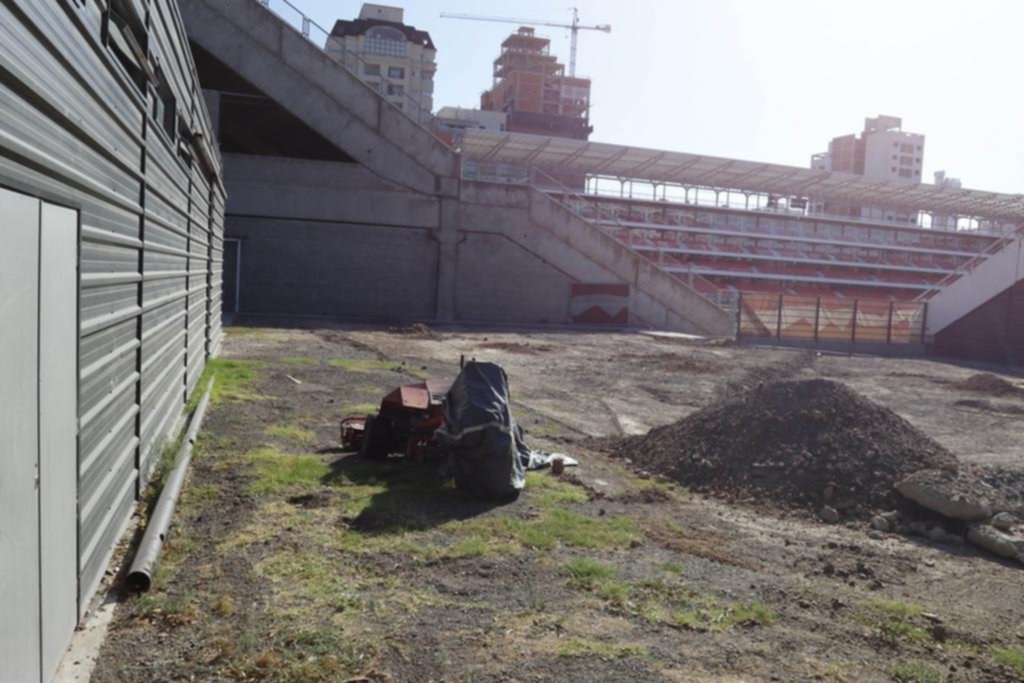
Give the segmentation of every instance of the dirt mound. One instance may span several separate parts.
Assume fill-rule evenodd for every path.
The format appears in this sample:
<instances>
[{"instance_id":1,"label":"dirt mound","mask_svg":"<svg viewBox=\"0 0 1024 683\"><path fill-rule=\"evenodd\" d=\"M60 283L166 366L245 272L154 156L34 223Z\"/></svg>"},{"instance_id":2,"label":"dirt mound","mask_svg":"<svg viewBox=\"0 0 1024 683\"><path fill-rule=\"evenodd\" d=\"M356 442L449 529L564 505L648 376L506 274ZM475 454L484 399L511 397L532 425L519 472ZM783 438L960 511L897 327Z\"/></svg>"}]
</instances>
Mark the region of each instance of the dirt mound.
<instances>
[{"instance_id":1,"label":"dirt mound","mask_svg":"<svg viewBox=\"0 0 1024 683\"><path fill-rule=\"evenodd\" d=\"M893 486L908 475L922 469L957 470L955 456L893 412L866 399L843 384L827 379L768 382L729 401L720 401L670 425L654 429L646 435L624 438L618 442L618 452L647 470L664 474L686 485L728 496L750 496L783 505L816 506L826 503L840 509L887 506L898 498Z\"/></svg>"},{"instance_id":2,"label":"dirt mound","mask_svg":"<svg viewBox=\"0 0 1024 683\"><path fill-rule=\"evenodd\" d=\"M1001 397L1010 396L1024 397L1024 390L1013 383L990 373L978 373L956 384L957 388L967 391Z\"/></svg>"}]
</instances>

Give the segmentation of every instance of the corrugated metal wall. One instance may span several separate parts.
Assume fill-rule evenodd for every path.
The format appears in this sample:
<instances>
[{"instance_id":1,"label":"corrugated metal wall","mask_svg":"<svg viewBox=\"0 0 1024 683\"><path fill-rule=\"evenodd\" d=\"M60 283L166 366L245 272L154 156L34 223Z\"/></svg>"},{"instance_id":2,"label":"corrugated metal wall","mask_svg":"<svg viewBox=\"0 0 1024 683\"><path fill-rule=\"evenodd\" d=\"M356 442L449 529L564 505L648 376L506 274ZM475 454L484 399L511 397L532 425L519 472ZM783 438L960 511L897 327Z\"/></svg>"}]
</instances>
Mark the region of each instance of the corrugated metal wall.
<instances>
[{"instance_id":1,"label":"corrugated metal wall","mask_svg":"<svg viewBox=\"0 0 1024 683\"><path fill-rule=\"evenodd\" d=\"M78 502L79 614L97 587L113 547L168 434L209 357L220 344L220 295L224 198L219 158L175 0L5 0L0 3L0 186L78 210L81 224L79 283Z\"/></svg>"}]
</instances>

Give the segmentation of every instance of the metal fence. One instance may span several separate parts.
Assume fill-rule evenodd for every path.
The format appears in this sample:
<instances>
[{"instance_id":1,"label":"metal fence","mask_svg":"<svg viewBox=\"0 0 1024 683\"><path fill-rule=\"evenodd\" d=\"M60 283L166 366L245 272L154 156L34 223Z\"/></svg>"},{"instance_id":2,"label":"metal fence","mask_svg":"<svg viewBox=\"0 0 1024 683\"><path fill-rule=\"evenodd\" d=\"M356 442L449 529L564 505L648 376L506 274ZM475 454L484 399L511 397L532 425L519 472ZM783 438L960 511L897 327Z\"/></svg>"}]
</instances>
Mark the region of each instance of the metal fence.
<instances>
[{"instance_id":1,"label":"metal fence","mask_svg":"<svg viewBox=\"0 0 1024 683\"><path fill-rule=\"evenodd\" d=\"M737 319L737 336L741 339L771 339L823 343L918 344L924 341L927 311L927 304L923 302L905 302L877 299L855 299L832 297L795 296L755 293L743 293L739 297Z\"/></svg>"}]
</instances>

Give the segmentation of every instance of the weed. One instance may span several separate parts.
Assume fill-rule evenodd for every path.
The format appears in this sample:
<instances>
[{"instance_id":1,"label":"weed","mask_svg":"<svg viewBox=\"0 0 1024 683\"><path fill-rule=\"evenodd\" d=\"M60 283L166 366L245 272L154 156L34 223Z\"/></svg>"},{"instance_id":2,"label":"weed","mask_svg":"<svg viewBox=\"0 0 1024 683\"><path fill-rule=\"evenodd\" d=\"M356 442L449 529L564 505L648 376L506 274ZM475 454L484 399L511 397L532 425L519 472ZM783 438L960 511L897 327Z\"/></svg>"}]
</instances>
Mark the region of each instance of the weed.
<instances>
[{"instance_id":1,"label":"weed","mask_svg":"<svg viewBox=\"0 0 1024 683\"><path fill-rule=\"evenodd\" d=\"M602 659L617 659L633 657L646 657L647 651L643 646L636 644L623 644L609 643L580 638L570 638L560 643L557 649L557 654L562 657L596 657Z\"/></svg>"},{"instance_id":2,"label":"weed","mask_svg":"<svg viewBox=\"0 0 1024 683\"><path fill-rule=\"evenodd\" d=\"M311 430L293 425L276 425L265 429L268 435L292 441L304 446L311 445L315 438L315 433Z\"/></svg>"},{"instance_id":3,"label":"weed","mask_svg":"<svg viewBox=\"0 0 1024 683\"><path fill-rule=\"evenodd\" d=\"M890 667L889 672L893 679L899 683L941 683L944 679L941 673L920 663L903 661L899 661Z\"/></svg>"},{"instance_id":4,"label":"weed","mask_svg":"<svg viewBox=\"0 0 1024 683\"><path fill-rule=\"evenodd\" d=\"M257 479L248 486L251 493L276 493L287 488L305 488L318 487L329 472L329 468L319 457L311 455L294 455L284 454L272 447L265 447L247 454L246 457L254 466Z\"/></svg>"},{"instance_id":5,"label":"weed","mask_svg":"<svg viewBox=\"0 0 1024 683\"><path fill-rule=\"evenodd\" d=\"M1010 667L1018 677L1024 678L1024 649L1011 647L997 647L992 649L992 655L994 660L999 664Z\"/></svg>"},{"instance_id":6,"label":"weed","mask_svg":"<svg viewBox=\"0 0 1024 683\"><path fill-rule=\"evenodd\" d=\"M226 595L222 595L215 600L211 610L220 617L229 617L234 615L236 611L236 607L232 598Z\"/></svg>"}]
</instances>

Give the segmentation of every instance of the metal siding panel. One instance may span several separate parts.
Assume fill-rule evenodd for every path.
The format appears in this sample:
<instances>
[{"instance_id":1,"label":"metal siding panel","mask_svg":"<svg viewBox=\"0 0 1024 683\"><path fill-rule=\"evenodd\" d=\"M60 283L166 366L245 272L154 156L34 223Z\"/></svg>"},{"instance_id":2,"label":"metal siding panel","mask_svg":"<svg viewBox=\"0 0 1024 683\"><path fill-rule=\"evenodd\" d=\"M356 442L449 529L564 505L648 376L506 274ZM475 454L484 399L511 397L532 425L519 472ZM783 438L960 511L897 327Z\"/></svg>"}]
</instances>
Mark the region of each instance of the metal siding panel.
<instances>
[{"instance_id":1,"label":"metal siding panel","mask_svg":"<svg viewBox=\"0 0 1024 683\"><path fill-rule=\"evenodd\" d=\"M41 581L46 588L41 594L43 680L52 679L78 619L76 550L77 538L76 502L77 482L76 443L77 391L77 299L78 217L76 211L44 203L41 211L40 232L40 355L46 361L40 364L40 525L47 536L40 549Z\"/></svg>"},{"instance_id":2,"label":"metal siding panel","mask_svg":"<svg viewBox=\"0 0 1024 683\"><path fill-rule=\"evenodd\" d=\"M0 44L12 48L0 51L0 184L79 210L81 223L79 319L79 546L79 606L83 608L98 585L117 538L131 511L138 479L137 458L145 457L139 431L144 424L149 448L163 440L180 412L187 372L195 372L195 359L185 359L187 291L205 283L203 272L209 269L206 229L199 214L209 210L208 220L223 222L223 185L219 177L205 180L178 156L175 144L152 125L144 143L145 101L114 57L99 41L102 10L97 0L80 3L15 0L0 4ZM132 1L149 9L150 45L161 58L181 114L206 140L214 140L175 2L167 0ZM219 335L219 321L210 321L210 335ZM140 217L145 204L145 245ZM206 210L201 193L216 205ZM140 407L135 392L147 392ZM142 330L151 332L143 347ZM141 374L143 356L150 362ZM215 294L203 286L200 295ZM221 163L213 148L214 164Z\"/></svg>"},{"instance_id":3,"label":"metal siding panel","mask_svg":"<svg viewBox=\"0 0 1024 683\"><path fill-rule=\"evenodd\" d=\"M0 617L0 681L38 681L40 677L40 635L39 516L36 477L38 458L38 366L39 200L0 189L0 214L3 218L3 247L0 251L0 432L3 446L0 452Z\"/></svg>"}]
</instances>

